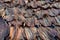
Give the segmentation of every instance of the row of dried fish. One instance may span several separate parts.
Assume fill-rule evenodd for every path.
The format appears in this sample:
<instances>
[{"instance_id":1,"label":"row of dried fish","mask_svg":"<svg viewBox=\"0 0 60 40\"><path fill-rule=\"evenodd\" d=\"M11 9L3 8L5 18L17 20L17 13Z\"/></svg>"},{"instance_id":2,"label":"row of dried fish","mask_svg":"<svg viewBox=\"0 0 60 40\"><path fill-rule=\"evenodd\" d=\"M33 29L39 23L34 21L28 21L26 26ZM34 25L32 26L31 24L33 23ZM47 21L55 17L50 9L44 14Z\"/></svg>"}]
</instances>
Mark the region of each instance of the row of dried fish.
<instances>
[{"instance_id":1,"label":"row of dried fish","mask_svg":"<svg viewBox=\"0 0 60 40\"><path fill-rule=\"evenodd\" d=\"M58 27L54 28L44 27L38 27L40 28L33 27L27 28L29 27L22 28L22 27L15 29L14 27L10 27L10 38L11 36L10 40L60 40L60 35L59 37L60 33L60 30L59 32L60 28Z\"/></svg>"},{"instance_id":2,"label":"row of dried fish","mask_svg":"<svg viewBox=\"0 0 60 40\"><path fill-rule=\"evenodd\" d=\"M2 7L4 6L4 7L27 7L28 6L28 7L37 8L39 7L39 8L43 8L43 9L52 8L53 7L53 8L60 8L60 2L52 2L52 3L48 3L48 1L46 0L46 1L36 1L36 0L33 0L34 1L30 0L31 2L29 2L29 0L6 0L6 1L4 0L4 2L0 2L0 5L4 5ZM2 0L3 1L3 0ZM7 2L6 2L7 1ZM10 1L10 2L9 2Z\"/></svg>"},{"instance_id":3,"label":"row of dried fish","mask_svg":"<svg viewBox=\"0 0 60 40\"><path fill-rule=\"evenodd\" d=\"M0 11L1 16L2 14L3 19L4 19L9 22L10 22L14 21L12 22L16 21L13 19L17 19L15 20L19 22L17 23L21 25L23 21L25 24L26 24L32 26L30 25L40 24L40 23L45 26L50 26L52 23L56 25L60 25L60 9L52 9L54 8L46 10L41 10L33 12L34 11L30 9L24 10L26 9L13 8L7 8L6 10L2 9ZM13 24L15 24L14 22ZM53 20L54 20L54 21L53 22ZM29 24L27 24L27 23L28 23Z\"/></svg>"},{"instance_id":4,"label":"row of dried fish","mask_svg":"<svg viewBox=\"0 0 60 40\"><path fill-rule=\"evenodd\" d=\"M37 25L38 28L40 24L44 26L51 26L53 24L59 26L60 26L60 16L56 16L58 17L49 17L38 19L35 17L30 18L26 18L22 19L22 18L19 20L15 20L13 19L12 21L8 21L10 24L15 26L17 25L21 26L19 25L23 25L21 24L26 25L29 27ZM23 24L23 23L24 23L24 24Z\"/></svg>"},{"instance_id":5,"label":"row of dried fish","mask_svg":"<svg viewBox=\"0 0 60 40\"><path fill-rule=\"evenodd\" d=\"M25 2L23 1L27 2L36 1L40 1L51 2L59 2L60 0L0 0L0 1L5 2L10 2L14 1L15 2L22 1Z\"/></svg>"},{"instance_id":6,"label":"row of dried fish","mask_svg":"<svg viewBox=\"0 0 60 40\"><path fill-rule=\"evenodd\" d=\"M34 16L33 15L38 17L39 18L43 17L44 14L45 16L45 14L53 17L54 16L60 15L60 9L55 9L53 8L45 10L35 9L26 9L22 8L20 9L17 7L13 7L15 8L6 8L6 10L3 9L5 8L1 9L1 12L4 11L6 16L8 15L13 16L14 16L15 13L19 15L21 14L22 15L27 18ZM4 13L3 12L3 14L4 14Z\"/></svg>"},{"instance_id":7,"label":"row of dried fish","mask_svg":"<svg viewBox=\"0 0 60 40\"><path fill-rule=\"evenodd\" d=\"M47 3L43 1L39 1L35 2L31 2L25 5L29 6L27 7L38 8L42 8L40 9L44 8L42 9L54 8L60 8L60 2L48 3Z\"/></svg>"}]
</instances>

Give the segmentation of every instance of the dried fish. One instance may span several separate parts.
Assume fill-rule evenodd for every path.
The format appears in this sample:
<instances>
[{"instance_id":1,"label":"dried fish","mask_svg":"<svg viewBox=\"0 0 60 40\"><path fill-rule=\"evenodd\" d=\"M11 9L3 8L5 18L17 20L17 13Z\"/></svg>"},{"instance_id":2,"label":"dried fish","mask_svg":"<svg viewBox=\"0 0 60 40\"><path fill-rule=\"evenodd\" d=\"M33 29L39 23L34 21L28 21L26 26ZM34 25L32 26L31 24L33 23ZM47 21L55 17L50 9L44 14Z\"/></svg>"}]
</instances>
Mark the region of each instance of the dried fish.
<instances>
[{"instance_id":1,"label":"dried fish","mask_svg":"<svg viewBox=\"0 0 60 40\"><path fill-rule=\"evenodd\" d=\"M29 18L27 17L32 17L32 12L29 8L29 10L25 10L28 12L24 13L24 17Z\"/></svg>"},{"instance_id":2,"label":"dried fish","mask_svg":"<svg viewBox=\"0 0 60 40\"><path fill-rule=\"evenodd\" d=\"M57 35L60 40L60 35L59 37L60 33L59 29L60 31L60 29L57 25L55 28L57 31Z\"/></svg>"},{"instance_id":3,"label":"dried fish","mask_svg":"<svg viewBox=\"0 0 60 40\"><path fill-rule=\"evenodd\" d=\"M39 30L35 27L30 27L31 32L32 30L33 35L33 39L36 39L37 34L37 30Z\"/></svg>"},{"instance_id":4,"label":"dried fish","mask_svg":"<svg viewBox=\"0 0 60 40\"><path fill-rule=\"evenodd\" d=\"M13 0L2 0L5 2L11 2Z\"/></svg>"},{"instance_id":5,"label":"dried fish","mask_svg":"<svg viewBox=\"0 0 60 40\"><path fill-rule=\"evenodd\" d=\"M46 29L48 29L47 33L48 31L49 37L51 40L56 40L55 36L57 36L57 31L53 29L49 28Z\"/></svg>"},{"instance_id":6,"label":"dried fish","mask_svg":"<svg viewBox=\"0 0 60 40\"><path fill-rule=\"evenodd\" d=\"M46 9L51 6L49 5L51 4L47 4L42 6L45 10Z\"/></svg>"},{"instance_id":7,"label":"dried fish","mask_svg":"<svg viewBox=\"0 0 60 40\"><path fill-rule=\"evenodd\" d=\"M22 0L15 0L12 2L16 5L18 5L18 4L22 6L24 5L24 1Z\"/></svg>"},{"instance_id":8,"label":"dried fish","mask_svg":"<svg viewBox=\"0 0 60 40\"><path fill-rule=\"evenodd\" d=\"M56 25L60 25L60 22L58 18L56 17L55 16L56 23L57 21Z\"/></svg>"},{"instance_id":9,"label":"dried fish","mask_svg":"<svg viewBox=\"0 0 60 40\"><path fill-rule=\"evenodd\" d=\"M53 2L52 7L60 8L60 3L54 3Z\"/></svg>"},{"instance_id":10,"label":"dried fish","mask_svg":"<svg viewBox=\"0 0 60 40\"><path fill-rule=\"evenodd\" d=\"M41 20L39 20L42 25L45 26L50 26L51 24L51 20L50 22L49 18L44 18Z\"/></svg>"},{"instance_id":11,"label":"dried fish","mask_svg":"<svg viewBox=\"0 0 60 40\"><path fill-rule=\"evenodd\" d=\"M33 38L33 34L29 28L25 28L25 33L28 40L32 40Z\"/></svg>"},{"instance_id":12,"label":"dried fish","mask_svg":"<svg viewBox=\"0 0 60 40\"><path fill-rule=\"evenodd\" d=\"M38 31L40 36L43 40L50 40L48 37L48 35L46 31L43 31L46 29L42 27L40 27Z\"/></svg>"},{"instance_id":13,"label":"dried fish","mask_svg":"<svg viewBox=\"0 0 60 40\"><path fill-rule=\"evenodd\" d=\"M32 6L30 7L35 8L37 7L35 3L33 1L27 4L28 7Z\"/></svg>"},{"instance_id":14,"label":"dried fish","mask_svg":"<svg viewBox=\"0 0 60 40\"><path fill-rule=\"evenodd\" d=\"M20 26L20 28L18 28L18 31L16 40L25 39L23 38L24 28L23 30Z\"/></svg>"},{"instance_id":15,"label":"dried fish","mask_svg":"<svg viewBox=\"0 0 60 40\"><path fill-rule=\"evenodd\" d=\"M57 17L60 21L60 16L58 16Z\"/></svg>"},{"instance_id":16,"label":"dried fish","mask_svg":"<svg viewBox=\"0 0 60 40\"><path fill-rule=\"evenodd\" d=\"M53 10L49 9L48 10L50 16L55 16L52 11Z\"/></svg>"},{"instance_id":17,"label":"dried fish","mask_svg":"<svg viewBox=\"0 0 60 40\"><path fill-rule=\"evenodd\" d=\"M10 40L12 40L13 39L15 34L14 35L15 31L15 28L11 26L10 29L10 33L9 37L10 35Z\"/></svg>"},{"instance_id":18,"label":"dried fish","mask_svg":"<svg viewBox=\"0 0 60 40\"><path fill-rule=\"evenodd\" d=\"M56 22L55 17L51 17L50 19L51 23L56 24ZM54 20L54 21L53 22L53 20Z\"/></svg>"},{"instance_id":19,"label":"dried fish","mask_svg":"<svg viewBox=\"0 0 60 40\"><path fill-rule=\"evenodd\" d=\"M38 19L42 18L43 14L42 16L42 11L40 10L41 11L37 11L35 14L37 18Z\"/></svg>"},{"instance_id":20,"label":"dried fish","mask_svg":"<svg viewBox=\"0 0 60 40\"><path fill-rule=\"evenodd\" d=\"M52 8L51 11L52 11L54 15L58 15L59 14L58 10Z\"/></svg>"},{"instance_id":21,"label":"dried fish","mask_svg":"<svg viewBox=\"0 0 60 40\"><path fill-rule=\"evenodd\" d=\"M36 2L37 6L41 6L47 2L44 1L38 1Z\"/></svg>"}]
</instances>

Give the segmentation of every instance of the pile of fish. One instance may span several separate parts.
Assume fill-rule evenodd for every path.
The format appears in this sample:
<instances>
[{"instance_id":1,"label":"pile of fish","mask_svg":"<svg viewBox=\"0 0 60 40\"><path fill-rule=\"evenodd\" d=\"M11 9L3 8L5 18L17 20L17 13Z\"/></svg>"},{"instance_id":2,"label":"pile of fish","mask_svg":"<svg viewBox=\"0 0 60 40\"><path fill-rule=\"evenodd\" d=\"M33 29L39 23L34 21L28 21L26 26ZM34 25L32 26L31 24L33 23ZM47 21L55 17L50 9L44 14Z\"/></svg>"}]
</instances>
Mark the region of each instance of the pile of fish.
<instances>
[{"instance_id":1,"label":"pile of fish","mask_svg":"<svg viewBox=\"0 0 60 40\"><path fill-rule=\"evenodd\" d=\"M1 34L0 38L1 36L0 40L60 40L60 0L0 0L0 15L4 21L6 23L4 24L4 23L0 24L0 27L1 25L0 30L4 30L2 34L1 32ZM2 26L3 28L3 24L4 26L5 24L9 26L6 27L1 29ZM6 35L3 35L4 34Z\"/></svg>"}]
</instances>

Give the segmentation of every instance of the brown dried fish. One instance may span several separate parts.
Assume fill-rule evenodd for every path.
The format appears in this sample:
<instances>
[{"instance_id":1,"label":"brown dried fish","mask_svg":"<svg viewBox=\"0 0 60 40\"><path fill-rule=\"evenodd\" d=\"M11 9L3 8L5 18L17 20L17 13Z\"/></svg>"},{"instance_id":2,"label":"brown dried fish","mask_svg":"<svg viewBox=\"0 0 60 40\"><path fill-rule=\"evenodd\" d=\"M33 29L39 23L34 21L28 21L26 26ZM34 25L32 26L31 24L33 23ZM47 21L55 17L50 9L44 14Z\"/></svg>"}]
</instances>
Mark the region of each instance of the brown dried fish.
<instances>
[{"instance_id":1,"label":"brown dried fish","mask_svg":"<svg viewBox=\"0 0 60 40\"><path fill-rule=\"evenodd\" d=\"M25 33L28 40L32 40L33 38L33 34L31 30L29 28L25 27Z\"/></svg>"},{"instance_id":2,"label":"brown dried fish","mask_svg":"<svg viewBox=\"0 0 60 40\"><path fill-rule=\"evenodd\" d=\"M12 40L14 38L15 32L14 33L15 29L15 28L11 26L10 29L10 36L9 34L10 40Z\"/></svg>"},{"instance_id":3,"label":"brown dried fish","mask_svg":"<svg viewBox=\"0 0 60 40\"><path fill-rule=\"evenodd\" d=\"M43 40L50 40L48 37L48 35L45 28L44 27L40 27L38 31L40 36L42 39Z\"/></svg>"},{"instance_id":4,"label":"brown dried fish","mask_svg":"<svg viewBox=\"0 0 60 40\"><path fill-rule=\"evenodd\" d=\"M23 39L21 40L25 39L23 37L24 29L20 27L19 29L18 27L18 30L16 40L20 40Z\"/></svg>"}]
</instances>

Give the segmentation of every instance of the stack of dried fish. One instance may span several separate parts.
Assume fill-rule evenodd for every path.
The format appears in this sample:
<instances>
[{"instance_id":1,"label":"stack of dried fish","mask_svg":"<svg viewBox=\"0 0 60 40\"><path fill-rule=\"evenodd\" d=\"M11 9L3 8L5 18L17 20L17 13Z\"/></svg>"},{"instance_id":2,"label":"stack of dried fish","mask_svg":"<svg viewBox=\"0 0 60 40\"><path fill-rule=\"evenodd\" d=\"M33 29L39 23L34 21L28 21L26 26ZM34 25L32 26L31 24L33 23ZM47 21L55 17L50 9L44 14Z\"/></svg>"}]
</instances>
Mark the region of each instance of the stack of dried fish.
<instances>
[{"instance_id":1,"label":"stack of dried fish","mask_svg":"<svg viewBox=\"0 0 60 40\"><path fill-rule=\"evenodd\" d=\"M0 25L2 29L0 29L0 30L4 30L1 32L0 40L60 40L60 0L0 0L0 17L1 15L3 20L0 20L4 23L1 23ZM5 21L7 23L8 27L5 26L5 28L2 26L6 24L4 24ZM2 21L4 20L4 22Z\"/></svg>"}]
</instances>

